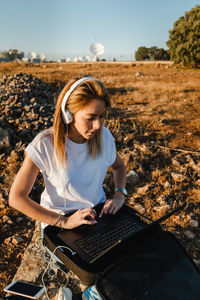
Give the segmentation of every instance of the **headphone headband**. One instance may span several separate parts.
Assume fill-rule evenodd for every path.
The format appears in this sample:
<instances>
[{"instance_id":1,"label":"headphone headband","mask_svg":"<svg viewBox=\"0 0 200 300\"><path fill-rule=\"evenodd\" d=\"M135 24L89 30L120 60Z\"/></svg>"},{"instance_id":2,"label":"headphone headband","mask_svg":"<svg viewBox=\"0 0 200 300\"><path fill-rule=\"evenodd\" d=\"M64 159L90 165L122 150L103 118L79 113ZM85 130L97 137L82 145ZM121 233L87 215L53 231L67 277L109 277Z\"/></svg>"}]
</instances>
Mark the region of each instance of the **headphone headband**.
<instances>
[{"instance_id":1,"label":"headphone headband","mask_svg":"<svg viewBox=\"0 0 200 300\"><path fill-rule=\"evenodd\" d=\"M74 83L72 85L69 89L65 94L62 101L61 108L62 114L64 117L65 120L66 108L65 110L66 103L69 97L76 87L82 83L83 82L87 80L92 79L97 80L96 78L92 77L84 77L78 80Z\"/></svg>"}]
</instances>

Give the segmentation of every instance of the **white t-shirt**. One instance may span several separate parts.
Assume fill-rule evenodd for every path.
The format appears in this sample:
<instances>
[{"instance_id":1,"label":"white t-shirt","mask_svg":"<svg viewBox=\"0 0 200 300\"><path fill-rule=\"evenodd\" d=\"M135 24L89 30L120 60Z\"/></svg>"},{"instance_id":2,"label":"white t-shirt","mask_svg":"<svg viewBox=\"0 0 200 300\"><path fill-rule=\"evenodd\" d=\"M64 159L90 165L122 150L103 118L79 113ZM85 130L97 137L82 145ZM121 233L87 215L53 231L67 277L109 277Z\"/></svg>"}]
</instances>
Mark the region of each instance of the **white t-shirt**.
<instances>
[{"instance_id":1,"label":"white t-shirt","mask_svg":"<svg viewBox=\"0 0 200 300\"><path fill-rule=\"evenodd\" d=\"M103 152L94 159L89 155L87 143L79 144L75 143L68 138L66 143L67 161L66 168L59 168L55 161L54 156L52 140L51 136L45 131L38 134L25 150L33 162L39 167L41 172L42 172L45 184L45 188L41 195L41 206L53 211L60 213L70 212L82 208L93 207L99 203L104 202L106 198L102 185L109 166L113 164L116 158L116 151L114 139L109 130L102 126L102 146Z\"/></svg>"}]
</instances>

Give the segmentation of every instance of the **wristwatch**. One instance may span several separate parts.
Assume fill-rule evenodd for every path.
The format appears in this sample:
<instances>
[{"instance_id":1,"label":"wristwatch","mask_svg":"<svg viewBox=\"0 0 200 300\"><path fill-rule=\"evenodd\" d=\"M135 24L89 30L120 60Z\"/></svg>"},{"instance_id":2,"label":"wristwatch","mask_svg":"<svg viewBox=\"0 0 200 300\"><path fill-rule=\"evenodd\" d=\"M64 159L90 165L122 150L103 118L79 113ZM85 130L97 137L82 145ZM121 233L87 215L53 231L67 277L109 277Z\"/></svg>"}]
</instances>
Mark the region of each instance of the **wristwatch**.
<instances>
[{"instance_id":1,"label":"wristwatch","mask_svg":"<svg viewBox=\"0 0 200 300\"><path fill-rule=\"evenodd\" d=\"M126 189L123 187L117 187L119 188L115 188L115 192L119 191L125 195L126 197L127 195L128 194Z\"/></svg>"}]
</instances>

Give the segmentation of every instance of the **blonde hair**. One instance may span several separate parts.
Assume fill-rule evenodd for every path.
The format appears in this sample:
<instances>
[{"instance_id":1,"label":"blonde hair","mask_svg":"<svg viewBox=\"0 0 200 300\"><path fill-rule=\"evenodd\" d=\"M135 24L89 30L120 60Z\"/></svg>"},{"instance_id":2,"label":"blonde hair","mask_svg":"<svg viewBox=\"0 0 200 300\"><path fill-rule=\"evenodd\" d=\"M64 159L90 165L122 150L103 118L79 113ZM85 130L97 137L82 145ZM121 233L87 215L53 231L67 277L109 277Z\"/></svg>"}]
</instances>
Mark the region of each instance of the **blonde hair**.
<instances>
[{"instance_id":1,"label":"blonde hair","mask_svg":"<svg viewBox=\"0 0 200 300\"><path fill-rule=\"evenodd\" d=\"M89 79L83 82L75 88L69 97L66 104L66 108L73 114L80 110L94 99L96 99L100 101L104 101L106 108L110 107L110 99L108 95L107 91L101 81L95 79L87 78ZM60 165L66 165L66 155L65 146L66 138L68 131L68 125L63 122L61 107L64 96L70 88L79 78L76 78L69 81L65 86L61 92L58 98L54 115L53 130L53 136L54 152L57 159ZM102 131L100 128L95 135L88 141L88 150L92 158L96 158L99 153L102 153Z\"/></svg>"}]
</instances>

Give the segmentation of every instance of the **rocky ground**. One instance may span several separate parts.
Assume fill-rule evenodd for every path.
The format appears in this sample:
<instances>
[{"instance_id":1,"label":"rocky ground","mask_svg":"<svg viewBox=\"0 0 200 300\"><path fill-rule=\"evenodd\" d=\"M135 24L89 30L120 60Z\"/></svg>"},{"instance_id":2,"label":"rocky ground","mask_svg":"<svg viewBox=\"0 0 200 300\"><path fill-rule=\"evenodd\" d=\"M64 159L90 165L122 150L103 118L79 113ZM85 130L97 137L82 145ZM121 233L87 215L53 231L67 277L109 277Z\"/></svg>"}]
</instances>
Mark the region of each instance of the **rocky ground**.
<instances>
[{"instance_id":1,"label":"rocky ground","mask_svg":"<svg viewBox=\"0 0 200 300\"><path fill-rule=\"evenodd\" d=\"M8 206L8 196L11 183L23 159L25 147L39 131L52 125L54 105L56 99L65 82L72 76L78 74L88 74L98 77L105 83L111 96L113 106L108 115L106 125L112 132L116 140L116 146L127 167L127 187L129 195L128 201L137 211L154 220L185 202L186 208L163 223L163 229L172 231L184 246L198 267L200 267L200 230L199 226L200 218L200 198L199 194L200 180L200 118L199 114L200 102L199 90L200 74L198 70L178 69L170 65L154 64L150 65L129 63L125 64L115 63L88 63L86 64L72 64L25 66L4 64L0 66L0 156L1 160L0 169L0 208L1 240L0 251L1 255L0 266L0 284L1 290L12 280L23 258L24 252L31 240L36 223ZM40 175L31 193L32 198L38 201L43 187L43 181ZM112 176L108 171L104 186L108 197L113 193ZM4 292L0 292L1 298Z\"/></svg>"}]
</instances>

